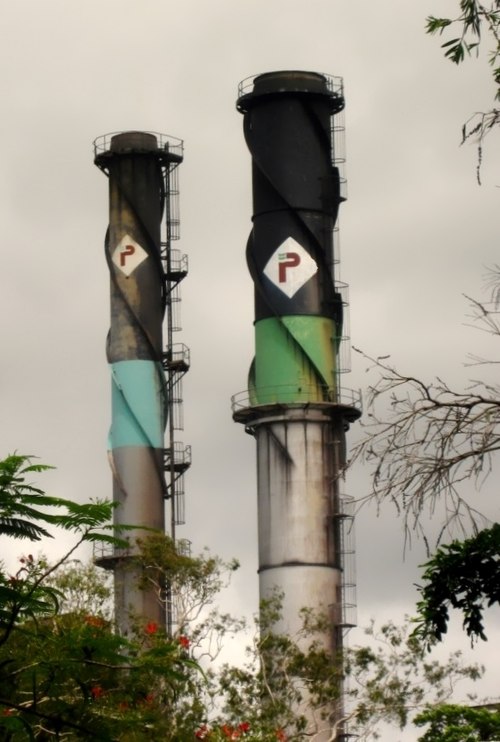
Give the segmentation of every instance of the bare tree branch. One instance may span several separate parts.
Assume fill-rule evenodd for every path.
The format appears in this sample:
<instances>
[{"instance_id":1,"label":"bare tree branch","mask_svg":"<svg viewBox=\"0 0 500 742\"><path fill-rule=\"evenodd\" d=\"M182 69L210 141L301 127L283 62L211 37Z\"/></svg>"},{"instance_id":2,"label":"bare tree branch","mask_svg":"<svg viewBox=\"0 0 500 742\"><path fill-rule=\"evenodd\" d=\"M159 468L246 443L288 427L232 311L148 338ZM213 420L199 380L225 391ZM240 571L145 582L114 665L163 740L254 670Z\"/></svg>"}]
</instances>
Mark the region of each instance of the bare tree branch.
<instances>
[{"instance_id":1,"label":"bare tree branch","mask_svg":"<svg viewBox=\"0 0 500 742\"><path fill-rule=\"evenodd\" d=\"M406 538L410 538L413 531L422 534L421 516L424 511L434 514L437 504L444 505L445 517L441 535L457 524L465 535L465 526L471 524L475 532L487 522L474 504L475 496L492 470L496 454L500 449L500 385L473 378L465 390L458 392L438 377L429 382L401 372L389 363L389 356L371 357L354 348L369 362L369 369L379 374L376 382L368 388L367 397L368 414L364 423L364 436L354 449L351 461L361 460L372 466L372 492L364 499L374 499L378 504L390 500L404 519ZM493 337L500 337L500 315L497 309L500 296L500 271L496 265L491 274L491 303L484 304L468 297L475 326L487 331ZM488 365L500 362L476 357L475 365Z\"/></svg>"}]
</instances>

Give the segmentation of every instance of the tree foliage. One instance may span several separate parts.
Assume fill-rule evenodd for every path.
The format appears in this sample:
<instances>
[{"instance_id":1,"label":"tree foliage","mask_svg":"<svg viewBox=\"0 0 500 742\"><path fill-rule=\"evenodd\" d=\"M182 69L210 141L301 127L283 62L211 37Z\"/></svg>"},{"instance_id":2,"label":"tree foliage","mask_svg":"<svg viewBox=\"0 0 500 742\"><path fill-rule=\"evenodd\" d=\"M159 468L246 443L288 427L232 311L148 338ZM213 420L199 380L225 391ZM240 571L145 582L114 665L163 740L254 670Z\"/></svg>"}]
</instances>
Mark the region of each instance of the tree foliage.
<instances>
[{"instance_id":1,"label":"tree foliage","mask_svg":"<svg viewBox=\"0 0 500 742\"><path fill-rule=\"evenodd\" d=\"M478 680L484 669L475 664L470 665L464 664L460 651L452 653L445 661L437 661L429 657L424 645L413 632L413 621L408 618L404 625L398 626L391 621L378 628L373 623L365 632L369 642L348 650L346 657L346 671L348 679L349 695L354 708L353 727L362 740L379 738L377 728L380 722L390 723L401 729L405 728L419 710L439 708L451 700L461 680Z\"/></svg>"},{"instance_id":2,"label":"tree foliage","mask_svg":"<svg viewBox=\"0 0 500 742\"><path fill-rule=\"evenodd\" d=\"M0 724L6 739L45 739L51 736L57 739L141 740L146 729L152 739L174 739L164 718L165 709L170 709L175 698L189 685L190 672L189 661L180 645L167 640L158 627L148 624L130 640L120 637L106 621L95 615L64 614L45 618L33 624L26 622L18 627L0 653L2 667L0 689L0 705L5 709Z\"/></svg>"},{"instance_id":3,"label":"tree foliage","mask_svg":"<svg viewBox=\"0 0 500 742\"><path fill-rule=\"evenodd\" d=\"M414 722L418 726L430 725L428 729L423 736L419 738L419 742L486 742L500 739L500 712L496 709L449 705L444 705L437 708L430 708L417 715Z\"/></svg>"},{"instance_id":4,"label":"tree foliage","mask_svg":"<svg viewBox=\"0 0 500 742\"><path fill-rule=\"evenodd\" d=\"M430 34L446 35L446 39L442 44L445 58L458 65L471 55L479 55L480 47L486 34L488 50L488 60L492 70L492 77L495 88L495 101L500 101L500 0L492 0L488 3L479 2L479 0L459 0L460 14L454 18L429 16L426 22L426 31ZM484 112L476 113L462 126L462 143L472 137L478 137L478 155L477 178L480 184L483 139L492 129L500 124L500 111L496 106Z\"/></svg>"},{"instance_id":5,"label":"tree foliage","mask_svg":"<svg viewBox=\"0 0 500 742\"><path fill-rule=\"evenodd\" d=\"M442 639L447 630L449 618L449 607L460 610L463 616L463 627L472 640L479 638L486 640L483 615L484 608L500 603L500 524L495 524L490 528L484 529L475 536L462 541L456 540L439 548L425 565L423 575L424 585L419 587L421 598L417 606L419 623L415 633L426 645Z\"/></svg>"},{"instance_id":6,"label":"tree foliage","mask_svg":"<svg viewBox=\"0 0 500 742\"><path fill-rule=\"evenodd\" d=\"M226 563L206 552L194 557L181 553L166 535L151 533L143 540L140 564L146 589L159 574L166 574L177 595L176 629L171 637L156 623L138 619L134 632L125 638L115 631L110 611L110 586L105 574L93 566L79 563L73 547L51 564L43 557L21 556L14 575L0 568L0 709L0 739L12 742L31 740L90 740L138 742L146 738L163 742L247 740L257 742L329 738L333 741L344 722L350 719L360 740L376 739L378 723L383 719L403 728L417 712L449 700L459 679L480 677L480 668L463 665L456 654L442 665L428 659L417 640L391 624L369 631L369 646L355 647L342 657L331 657L322 642L328 617L302 611L302 627L296 636L278 635L273 629L281 614L281 595L275 595L265 602L253 627L218 610L217 597L238 564ZM23 491L31 498L33 488L24 478L35 471L24 457L18 457L15 466L7 459L17 490L17 505L10 502L10 524L21 511L38 539L37 525L47 530L56 524L76 533L76 543L113 538L106 526L113 508L108 502L81 506L47 497L37 489L36 512L25 513ZM234 637L248 643L245 663L221 662L220 651ZM342 717L337 705L343 676L349 677L348 704ZM0 497L5 502L12 483L7 476Z\"/></svg>"},{"instance_id":7,"label":"tree foliage","mask_svg":"<svg viewBox=\"0 0 500 742\"><path fill-rule=\"evenodd\" d=\"M328 733L335 740L340 683L343 671L341 657L333 657L325 650L322 639L324 635L326 617L302 610L302 627L294 637L275 633L273 626L280 620L282 596L276 593L261 603L260 618L256 619L251 643L246 648L247 661L243 666L224 665L216 681L219 695L223 699L222 714L233 726L242 716L265 740L280 739L315 739L317 735Z\"/></svg>"},{"instance_id":8,"label":"tree foliage","mask_svg":"<svg viewBox=\"0 0 500 742\"><path fill-rule=\"evenodd\" d=\"M479 0L459 0L460 14L455 18L428 16L426 23L426 32L432 35L457 30L458 35L452 38L448 38L441 44L445 57L455 64L460 64L473 53L478 55L481 40L485 28L489 37L488 42L490 46L488 53L493 77L496 87L495 99L500 100L500 39L499 35L500 19L500 0L492 0L488 3L479 2Z\"/></svg>"},{"instance_id":9,"label":"tree foliage","mask_svg":"<svg viewBox=\"0 0 500 742\"><path fill-rule=\"evenodd\" d=\"M24 559L16 575L7 575L4 571L0 572L0 647L8 638L18 620L52 614L58 607L59 594L48 578L62 564L68 560L73 552L86 542L100 542L123 545L124 541L112 534L110 524L112 505L108 502L99 502L80 504L68 500L48 496L43 491L26 481L27 476L45 471L50 467L32 462L28 456L12 455L0 462L0 535L37 542L43 537L52 537L47 526L53 526L72 533L76 536L76 541L70 552L54 565L50 566L38 564L31 555Z\"/></svg>"},{"instance_id":10,"label":"tree foliage","mask_svg":"<svg viewBox=\"0 0 500 742\"><path fill-rule=\"evenodd\" d=\"M162 628L152 624L138 627L135 637L126 640L115 632L104 611L107 595L106 588L91 570L76 571L70 562L76 549L85 542L105 542L124 548L126 541L111 534L112 504L107 502L79 504L60 498L49 497L25 480L27 476L44 471L47 467L32 463L26 456L8 456L0 465L0 527L6 536L37 541L43 536L52 536L49 526L61 528L75 535L75 544L53 564L29 554L20 557L18 570L13 574L0 569L0 737L6 740L60 739L139 740L151 726L151 739L169 739L163 718L165 709L187 690L198 668L178 641L166 641ZM77 592L92 591L92 599L79 600ZM94 590L101 583L97 597Z\"/></svg>"},{"instance_id":11,"label":"tree foliage","mask_svg":"<svg viewBox=\"0 0 500 742\"><path fill-rule=\"evenodd\" d=\"M151 533L138 541L140 552L137 560L142 572L141 587L146 588L151 586L158 595L164 594L163 585L158 584L158 575L166 575L171 592L174 597L173 609L177 625L183 630L187 626L198 622L199 630L203 632L203 623L198 621L202 613L206 614L207 608L211 607L221 590L228 585L232 573L240 567L236 559L226 563L206 550L199 556L183 553L179 543L174 543L171 538L163 533Z\"/></svg>"}]
</instances>

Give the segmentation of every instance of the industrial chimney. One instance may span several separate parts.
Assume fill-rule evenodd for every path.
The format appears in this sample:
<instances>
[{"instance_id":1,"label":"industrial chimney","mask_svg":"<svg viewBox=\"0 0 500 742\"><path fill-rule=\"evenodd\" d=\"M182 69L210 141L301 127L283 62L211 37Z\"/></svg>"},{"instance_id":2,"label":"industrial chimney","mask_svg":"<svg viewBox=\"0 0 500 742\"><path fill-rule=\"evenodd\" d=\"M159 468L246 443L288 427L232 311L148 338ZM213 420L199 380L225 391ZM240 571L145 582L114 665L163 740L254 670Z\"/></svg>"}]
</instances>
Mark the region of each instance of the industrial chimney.
<instances>
[{"instance_id":1,"label":"industrial chimney","mask_svg":"<svg viewBox=\"0 0 500 742\"><path fill-rule=\"evenodd\" d=\"M255 357L250 368L248 390L232 398L233 417L255 436L257 449L259 580L261 598L269 597L275 589L283 594L283 615L275 630L294 636L301 627L300 609L306 607L328 615L330 625L321 640L333 657L341 647L346 618L343 602L343 526L346 514L340 486L345 459L345 431L361 413L353 395L346 395L340 390L340 344L343 334L345 301L342 284L335 277L334 267L338 260L334 235L340 203L345 199L344 182L339 169L344 154L337 151L338 116L344 107L342 79L305 71L279 71L259 75L240 83L237 107L244 117L244 134L252 159L253 191L253 226L247 245L247 262L255 287Z\"/></svg>"},{"instance_id":2,"label":"industrial chimney","mask_svg":"<svg viewBox=\"0 0 500 742\"><path fill-rule=\"evenodd\" d=\"M166 594L159 594L158 586L147 589L140 585L141 571L136 562L138 538L145 538L144 528L165 532L165 499L171 499L172 521L175 525L175 482L178 472L173 443L165 450L164 435L175 380L168 368L178 359L171 344L170 320L167 353L163 347L163 321L166 309L171 303L173 288L183 276L174 264L170 247L175 190L172 186L174 171L183 158L182 141L151 132L130 131L102 136L94 142L95 163L109 178L109 223L105 243L105 253L110 275L111 324L107 342L107 358L110 366L112 387L112 421L109 439L109 458L113 476L113 499L116 504L114 515L116 526L127 524L137 526L138 530L128 534L130 548L100 555L96 560L100 565L113 570L115 581L115 614L119 629L126 634L135 621L154 621L163 627L166 619ZM166 480L164 468L173 476ZM162 229L166 234L166 241L162 241Z\"/></svg>"}]
</instances>

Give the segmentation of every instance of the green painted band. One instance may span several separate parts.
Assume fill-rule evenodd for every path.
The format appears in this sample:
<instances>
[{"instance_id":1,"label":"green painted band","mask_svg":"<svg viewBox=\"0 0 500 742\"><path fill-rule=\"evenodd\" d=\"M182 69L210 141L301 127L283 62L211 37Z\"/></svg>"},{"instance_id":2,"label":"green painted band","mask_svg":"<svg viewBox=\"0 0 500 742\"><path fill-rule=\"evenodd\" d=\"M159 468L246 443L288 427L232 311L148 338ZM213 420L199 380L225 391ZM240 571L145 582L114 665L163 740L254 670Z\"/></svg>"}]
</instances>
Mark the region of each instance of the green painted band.
<instances>
[{"instance_id":1,"label":"green painted band","mask_svg":"<svg viewBox=\"0 0 500 742\"><path fill-rule=\"evenodd\" d=\"M322 401L332 394L336 386L336 360L338 341L333 320L327 317L298 315L267 318L255 323L255 359L252 367L250 385L256 403L277 402L290 403L304 401Z\"/></svg>"},{"instance_id":2,"label":"green painted band","mask_svg":"<svg viewBox=\"0 0 500 742\"><path fill-rule=\"evenodd\" d=\"M165 382L162 368L156 362L143 360L133 360L131 361L122 361L111 364L112 386L112 423L109 435L109 449L113 449L126 446L135 446L157 448L163 448L165 423L164 404L164 386Z\"/></svg>"}]
</instances>

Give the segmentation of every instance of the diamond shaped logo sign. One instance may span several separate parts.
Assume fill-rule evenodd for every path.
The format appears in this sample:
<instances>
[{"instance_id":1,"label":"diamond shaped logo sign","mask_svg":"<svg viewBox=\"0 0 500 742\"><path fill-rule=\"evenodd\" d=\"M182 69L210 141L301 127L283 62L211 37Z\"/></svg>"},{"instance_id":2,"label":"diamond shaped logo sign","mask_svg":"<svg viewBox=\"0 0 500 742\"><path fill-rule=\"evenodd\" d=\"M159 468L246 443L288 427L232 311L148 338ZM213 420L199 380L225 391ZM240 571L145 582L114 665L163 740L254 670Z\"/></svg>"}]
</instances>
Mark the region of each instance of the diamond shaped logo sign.
<instances>
[{"instance_id":1,"label":"diamond shaped logo sign","mask_svg":"<svg viewBox=\"0 0 500 742\"><path fill-rule=\"evenodd\" d=\"M275 251L264 268L264 274L282 291L290 298L314 276L319 268L307 251L293 238L289 237Z\"/></svg>"},{"instance_id":2,"label":"diamond shaped logo sign","mask_svg":"<svg viewBox=\"0 0 500 742\"><path fill-rule=\"evenodd\" d=\"M148 256L147 252L129 234L125 234L116 247L112 256L112 261L128 278L133 272Z\"/></svg>"}]
</instances>

